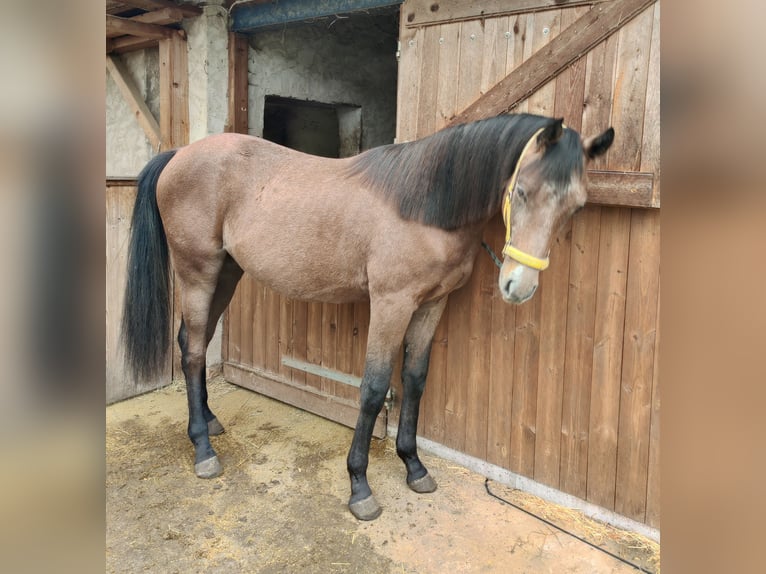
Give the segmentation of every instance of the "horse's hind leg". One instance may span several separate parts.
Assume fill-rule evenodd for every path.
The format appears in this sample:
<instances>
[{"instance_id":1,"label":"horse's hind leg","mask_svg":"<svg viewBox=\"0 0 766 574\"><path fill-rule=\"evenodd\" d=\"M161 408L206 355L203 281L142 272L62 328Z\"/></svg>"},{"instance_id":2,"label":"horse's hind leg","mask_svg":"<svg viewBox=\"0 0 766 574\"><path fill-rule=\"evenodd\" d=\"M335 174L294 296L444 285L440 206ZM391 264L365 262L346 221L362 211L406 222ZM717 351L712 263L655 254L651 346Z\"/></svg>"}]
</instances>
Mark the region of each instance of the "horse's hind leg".
<instances>
[{"instance_id":1,"label":"horse's hind leg","mask_svg":"<svg viewBox=\"0 0 766 574\"><path fill-rule=\"evenodd\" d=\"M349 502L349 509L356 518L363 520L372 520L378 517L382 510L372 494L366 475L369 457L369 449L375 420L383 405L390 383L394 360L413 311L406 303L402 305L391 301L384 303L372 301L365 369L361 385L361 398L360 411L347 461L347 465L351 484L351 496Z\"/></svg>"},{"instance_id":2,"label":"horse's hind leg","mask_svg":"<svg viewBox=\"0 0 766 574\"><path fill-rule=\"evenodd\" d=\"M174 260L181 291L183 324L178 336L182 354L182 368L186 379L189 414L188 435L195 448L195 474L201 478L211 478L219 475L222 470L219 460L209 440L210 433L209 422L216 419L208 407L205 374L207 346L218 318L228 302L239 278L237 271L226 264L227 256L223 252L220 258L212 258L202 264L198 258L194 261L185 261L178 257ZM217 430L214 422L211 430Z\"/></svg>"},{"instance_id":3,"label":"horse's hind leg","mask_svg":"<svg viewBox=\"0 0 766 574\"><path fill-rule=\"evenodd\" d=\"M220 272L211 304L206 332L206 344L208 346L214 334L219 319L232 297L243 272L237 263L227 254ZM203 369L201 391L203 416L207 423L209 436L215 436L223 433L225 429L219 421L208 405L208 396L206 384L206 369ZM186 344L187 336L185 324L182 318L181 326L177 337L183 354Z\"/></svg>"},{"instance_id":4,"label":"horse's hind leg","mask_svg":"<svg viewBox=\"0 0 766 574\"><path fill-rule=\"evenodd\" d=\"M404 359L402 372L403 394L396 444L398 454L405 464L407 471L407 483L412 490L419 493L434 492L438 486L421 462L417 454L416 435L419 413L419 404L425 387L433 336L447 302L446 297L441 300L425 304L415 312L406 333L404 341Z\"/></svg>"}]
</instances>

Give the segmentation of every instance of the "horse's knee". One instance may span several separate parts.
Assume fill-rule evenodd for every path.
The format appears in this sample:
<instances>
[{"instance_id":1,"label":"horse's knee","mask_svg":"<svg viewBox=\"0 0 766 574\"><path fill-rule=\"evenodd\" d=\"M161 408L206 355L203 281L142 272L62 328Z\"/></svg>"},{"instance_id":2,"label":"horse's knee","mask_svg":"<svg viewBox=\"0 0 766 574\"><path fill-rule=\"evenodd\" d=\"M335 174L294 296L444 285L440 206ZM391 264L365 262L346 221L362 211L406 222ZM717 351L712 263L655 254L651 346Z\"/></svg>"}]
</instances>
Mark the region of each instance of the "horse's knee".
<instances>
[{"instance_id":1,"label":"horse's knee","mask_svg":"<svg viewBox=\"0 0 766 574\"><path fill-rule=\"evenodd\" d=\"M386 371L381 373L377 373L373 376L365 377L361 387L361 409L363 413L376 416L383 406L390 384L390 371Z\"/></svg>"}]
</instances>

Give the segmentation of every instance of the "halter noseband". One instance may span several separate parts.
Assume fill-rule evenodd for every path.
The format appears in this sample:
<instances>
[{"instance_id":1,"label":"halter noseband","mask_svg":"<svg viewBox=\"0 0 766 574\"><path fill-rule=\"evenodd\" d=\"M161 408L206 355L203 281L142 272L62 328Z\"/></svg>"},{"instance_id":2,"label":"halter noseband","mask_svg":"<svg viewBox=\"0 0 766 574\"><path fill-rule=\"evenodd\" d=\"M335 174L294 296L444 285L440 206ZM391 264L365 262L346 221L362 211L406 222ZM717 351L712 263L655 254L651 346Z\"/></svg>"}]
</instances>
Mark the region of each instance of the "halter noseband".
<instances>
[{"instance_id":1,"label":"halter noseband","mask_svg":"<svg viewBox=\"0 0 766 574\"><path fill-rule=\"evenodd\" d=\"M523 149L510 180L507 189L503 202L503 218L506 230L506 238L504 247L502 253L508 257L526 266L539 271L547 269L549 265L549 256L542 259L529 254L511 245L511 210L512 196L515 188L519 173L521 164L531 145L545 128L540 128L532 136Z\"/></svg>"}]
</instances>

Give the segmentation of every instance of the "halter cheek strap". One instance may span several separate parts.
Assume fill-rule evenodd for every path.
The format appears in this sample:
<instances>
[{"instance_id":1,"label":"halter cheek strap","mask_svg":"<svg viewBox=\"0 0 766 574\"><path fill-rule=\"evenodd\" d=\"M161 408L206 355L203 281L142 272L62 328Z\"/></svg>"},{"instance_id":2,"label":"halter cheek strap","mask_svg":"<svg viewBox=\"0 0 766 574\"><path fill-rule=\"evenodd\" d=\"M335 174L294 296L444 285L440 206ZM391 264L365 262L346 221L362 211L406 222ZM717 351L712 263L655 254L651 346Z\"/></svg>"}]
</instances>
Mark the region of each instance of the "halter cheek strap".
<instances>
[{"instance_id":1,"label":"halter cheek strap","mask_svg":"<svg viewBox=\"0 0 766 574\"><path fill-rule=\"evenodd\" d=\"M505 245L502 253L508 257L526 266L539 271L547 269L549 265L549 259L547 256L543 259L531 255L515 247L511 243L511 211L512 197L516 184L522 161L532 145L544 128L540 128L532 136L523 149L510 180L503 202L503 217L506 230Z\"/></svg>"}]
</instances>

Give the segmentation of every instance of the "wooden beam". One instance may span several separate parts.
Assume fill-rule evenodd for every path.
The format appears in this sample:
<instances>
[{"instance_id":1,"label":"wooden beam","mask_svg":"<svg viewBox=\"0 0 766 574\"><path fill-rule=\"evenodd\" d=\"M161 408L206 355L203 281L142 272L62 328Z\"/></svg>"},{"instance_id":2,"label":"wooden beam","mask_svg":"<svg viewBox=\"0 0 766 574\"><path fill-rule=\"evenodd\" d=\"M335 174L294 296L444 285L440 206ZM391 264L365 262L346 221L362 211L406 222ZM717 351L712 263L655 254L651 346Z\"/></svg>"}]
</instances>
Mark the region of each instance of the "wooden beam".
<instances>
[{"instance_id":1,"label":"wooden beam","mask_svg":"<svg viewBox=\"0 0 766 574\"><path fill-rule=\"evenodd\" d=\"M172 8L168 7L138 15L130 18L130 20L149 24L164 25L176 23L180 22L184 17L184 12L176 6Z\"/></svg>"},{"instance_id":2,"label":"wooden beam","mask_svg":"<svg viewBox=\"0 0 766 574\"><path fill-rule=\"evenodd\" d=\"M540 11L581 6L588 6L608 0L516 0L512 3L505 0L488 0L469 2L462 0L411 0L405 3L402 19L407 27L420 27L462 21L529 13Z\"/></svg>"},{"instance_id":3,"label":"wooden beam","mask_svg":"<svg viewBox=\"0 0 766 574\"><path fill-rule=\"evenodd\" d=\"M229 99L228 118L224 131L248 134L248 107L249 103L248 92L248 44L247 37L230 31L228 48L229 64Z\"/></svg>"},{"instance_id":4,"label":"wooden beam","mask_svg":"<svg viewBox=\"0 0 766 574\"><path fill-rule=\"evenodd\" d=\"M144 23L133 20L110 15L106 14L106 37L115 37L125 35L130 35L158 40L168 37L172 32L170 29L153 24Z\"/></svg>"},{"instance_id":5,"label":"wooden beam","mask_svg":"<svg viewBox=\"0 0 766 574\"><path fill-rule=\"evenodd\" d=\"M106 60L106 65L107 69L120 90L126 102L144 131L151 144L153 149L158 149L161 141L159 125L146 104L139 90L131 78L125 66L119 58L111 55L107 55Z\"/></svg>"},{"instance_id":6,"label":"wooden beam","mask_svg":"<svg viewBox=\"0 0 766 574\"><path fill-rule=\"evenodd\" d=\"M655 200L653 196L653 189L654 175L650 173L589 170L587 174L588 178L588 203L613 206L643 208L660 208L659 197Z\"/></svg>"},{"instance_id":7,"label":"wooden beam","mask_svg":"<svg viewBox=\"0 0 766 574\"><path fill-rule=\"evenodd\" d=\"M578 59L586 54L594 47L617 31L629 21L657 0L612 0L595 6L528 59L521 64L500 82L469 106L464 111L452 118L448 125L454 125L494 116L509 111L559 74Z\"/></svg>"},{"instance_id":8,"label":"wooden beam","mask_svg":"<svg viewBox=\"0 0 766 574\"><path fill-rule=\"evenodd\" d=\"M166 8L170 8L179 10L183 13L185 17L191 17L196 16L202 13L202 9L198 6L184 5L179 5L169 0L120 0L122 4L132 7L150 11Z\"/></svg>"},{"instance_id":9,"label":"wooden beam","mask_svg":"<svg viewBox=\"0 0 766 574\"><path fill-rule=\"evenodd\" d=\"M106 54L112 53L119 54L146 48L158 46L158 40L149 38L141 38L134 36L123 36L116 38L106 38Z\"/></svg>"}]
</instances>

